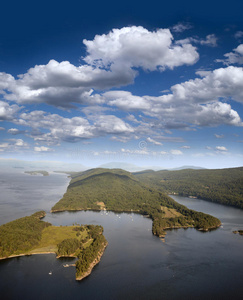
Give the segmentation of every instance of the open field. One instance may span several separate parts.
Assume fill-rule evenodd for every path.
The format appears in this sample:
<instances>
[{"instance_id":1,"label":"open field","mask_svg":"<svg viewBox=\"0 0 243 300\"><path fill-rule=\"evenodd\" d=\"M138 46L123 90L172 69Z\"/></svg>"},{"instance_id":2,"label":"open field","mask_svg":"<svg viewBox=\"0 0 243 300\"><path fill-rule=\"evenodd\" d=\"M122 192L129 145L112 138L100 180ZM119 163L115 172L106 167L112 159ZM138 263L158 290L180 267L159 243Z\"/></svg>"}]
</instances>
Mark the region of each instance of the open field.
<instances>
[{"instance_id":1,"label":"open field","mask_svg":"<svg viewBox=\"0 0 243 300\"><path fill-rule=\"evenodd\" d=\"M30 253L28 254L36 253L57 252L57 245L63 241L63 240L68 239L75 238L79 240L83 239L88 236L87 235L87 230L80 232L80 236L78 238L76 235L77 232L75 231L74 230L76 226L59 226L61 227L54 226L50 226L46 228L45 228L42 233L42 237L40 242L37 248L33 249L27 253Z\"/></svg>"}]
</instances>

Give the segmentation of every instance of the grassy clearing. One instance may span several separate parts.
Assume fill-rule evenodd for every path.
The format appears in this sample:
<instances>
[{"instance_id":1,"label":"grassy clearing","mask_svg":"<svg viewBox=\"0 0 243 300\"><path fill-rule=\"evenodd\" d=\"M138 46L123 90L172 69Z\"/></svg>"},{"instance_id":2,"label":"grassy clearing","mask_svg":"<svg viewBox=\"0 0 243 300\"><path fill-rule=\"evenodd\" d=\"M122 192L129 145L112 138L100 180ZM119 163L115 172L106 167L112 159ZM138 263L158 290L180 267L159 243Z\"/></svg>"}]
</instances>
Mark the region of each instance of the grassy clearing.
<instances>
[{"instance_id":1,"label":"grassy clearing","mask_svg":"<svg viewBox=\"0 0 243 300\"><path fill-rule=\"evenodd\" d=\"M168 208L164 206L161 206L161 211L165 213L164 214L163 217L166 218L172 218L184 216L175 209L169 208Z\"/></svg>"},{"instance_id":2,"label":"grassy clearing","mask_svg":"<svg viewBox=\"0 0 243 300\"><path fill-rule=\"evenodd\" d=\"M29 252L30 254L33 253L56 252L57 250L57 245L61 242L66 239L72 238L76 238L79 240L84 239L87 235L87 231L80 232L80 233L79 237L76 236L77 232L78 231L74 231L75 226L61 226L59 227L55 226L51 226L49 227L44 229L42 233L42 237L40 242L37 248L34 249Z\"/></svg>"}]
</instances>

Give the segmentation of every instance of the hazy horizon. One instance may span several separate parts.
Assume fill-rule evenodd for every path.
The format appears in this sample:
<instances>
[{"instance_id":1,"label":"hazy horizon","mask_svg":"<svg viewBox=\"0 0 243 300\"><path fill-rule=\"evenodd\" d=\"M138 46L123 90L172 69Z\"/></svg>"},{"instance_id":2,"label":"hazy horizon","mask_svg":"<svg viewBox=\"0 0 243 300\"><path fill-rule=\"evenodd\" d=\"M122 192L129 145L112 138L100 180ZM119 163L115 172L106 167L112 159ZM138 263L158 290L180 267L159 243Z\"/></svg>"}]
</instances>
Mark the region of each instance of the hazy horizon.
<instances>
[{"instance_id":1,"label":"hazy horizon","mask_svg":"<svg viewBox=\"0 0 243 300\"><path fill-rule=\"evenodd\" d=\"M123 161L110 161L101 163L95 162L92 164L87 164L79 162L58 161L38 160L24 160L12 158L0 158L0 167L1 171L8 170L17 170L17 169L25 171L45 170L50 172L57 171L82 171L87 170L93 168L120 168L132 172L143 171L141 170L151 169L155 171L166 169L171 170L184 169L188 168L197 169L217 169L232 168L243 167L241 166L237 166L223 167L213 168L207 167L200 165L187 164L173 165L173 164L165 166L161 165L141 163L141 164Z\"/></svg>"}]
</instances>

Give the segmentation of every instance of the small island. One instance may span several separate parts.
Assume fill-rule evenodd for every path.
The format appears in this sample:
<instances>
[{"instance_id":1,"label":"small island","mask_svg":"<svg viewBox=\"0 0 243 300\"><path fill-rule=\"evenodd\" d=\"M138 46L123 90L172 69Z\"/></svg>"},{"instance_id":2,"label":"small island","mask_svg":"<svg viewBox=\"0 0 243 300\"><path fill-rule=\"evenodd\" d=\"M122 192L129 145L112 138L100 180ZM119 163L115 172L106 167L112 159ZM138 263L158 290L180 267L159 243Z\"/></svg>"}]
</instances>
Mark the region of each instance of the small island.
<instances>
[{"instance_id":1,"label":"small island","mask_svg":"<svg viewBox=\"0 0 243 300\"><path fill-rule=\"evenodd\" d=\"M36 171L25 171L24 173L31 175L39 175L39 174L43 176L49 176L49 173L46 171L42 170L38 170Z\"/></svg>"},{"instance_id":2,"label":"small island","mask_svg":"<svg viewBox=\"0 0 243 300\"><path fill-rule=\"evenodd\" d=\"M100 260L108 243L103 234L103 227L96 225L88 225L58 226L52 226L50 223L39 220L45 216L45 211L40 211L30 216L24 217L0 226L0 259L5 259L20 256L36 254L53 253L57 254L57 258L64 257L77 257L76 265L76 280L81 280L89 275L94 267Z\"/></svg>"},{"instance_id":3,"label":"small island","mask_svg":"<svg viewBox=\"0 0 243 300\"><path fill-rule=\"evenodd\" d=\"M237 230L232 232L235 234L238 234L243 236L243 230Z\"/></svg>"}]
</instances>

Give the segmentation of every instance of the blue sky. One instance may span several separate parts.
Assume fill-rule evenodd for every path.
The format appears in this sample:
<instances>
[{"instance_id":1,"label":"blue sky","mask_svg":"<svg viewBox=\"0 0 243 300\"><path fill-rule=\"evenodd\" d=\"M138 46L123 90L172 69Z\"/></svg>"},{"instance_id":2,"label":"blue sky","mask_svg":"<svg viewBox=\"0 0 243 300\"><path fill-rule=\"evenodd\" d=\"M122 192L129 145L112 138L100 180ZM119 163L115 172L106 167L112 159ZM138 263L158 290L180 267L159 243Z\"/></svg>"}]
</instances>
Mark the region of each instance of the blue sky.
<instances>
[{"instance_id":1,"label":"blue sky","mask_svg":"<svg viewBox=\"0 0 243 300\"><path fill-rule=\"evenodd\" d=\"M94 167L105 162L116 161L132 163L143 166L174 167L185 165L196 165L209 168L217 168L242 166L243 118L243 35L242 2L233 0L229 4L223 1L205 1L200 5L194 1L175 1L168 3L153 0L148 3L123 1L119 3L109 1L86 3L71 1L61 4L55 1L51 3L13 2L4 4L0 21L1 30L0 57L0 159L11 158L31 160L71 161Z\"/></svg>"}]
</instances>

